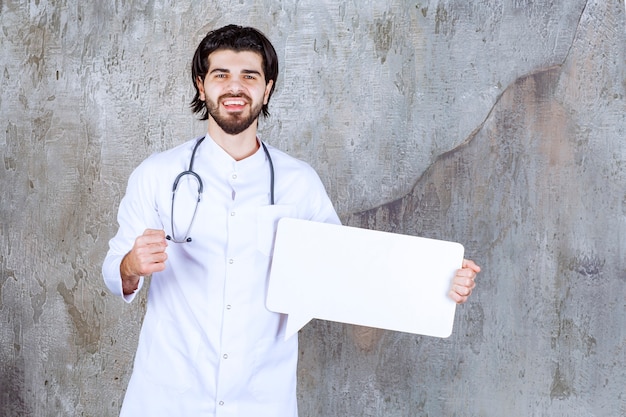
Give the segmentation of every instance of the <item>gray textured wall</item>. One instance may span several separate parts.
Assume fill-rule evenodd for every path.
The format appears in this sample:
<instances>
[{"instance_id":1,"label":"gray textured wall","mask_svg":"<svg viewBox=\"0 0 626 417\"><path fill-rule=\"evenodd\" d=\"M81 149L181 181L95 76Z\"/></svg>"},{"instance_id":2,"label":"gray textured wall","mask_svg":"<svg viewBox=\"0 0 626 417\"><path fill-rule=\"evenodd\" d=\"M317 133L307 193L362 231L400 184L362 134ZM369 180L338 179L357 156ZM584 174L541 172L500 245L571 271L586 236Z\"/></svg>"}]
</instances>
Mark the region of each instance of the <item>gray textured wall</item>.
<instances>
[{"instance_id":1,"label":"gray textured wall","mask_svg":"<svg viewBox=\"0 0 626 417\"><path fill-rule=\"evenodd\" d=\"M0 416L116 416L129 375L146 298L129 307L105 292L99 269L115 227L115 214L130 171L145 157L204 132L205 125L194 120L186 106L192 95L187 66L196 44L209 29L231 22L257 26L274 41L282 63L277 90L271 104L272 117L262 124L262 137L317 168L345 224L457 241L485 268L472 301L458 309L454 333L449 339L437 339L318 321L301 331L300 404L302 417L423 416L626 416L626 20L623 0L584 0L534 2L530 0L326 1L117 1L19 0L0 2L0 212Z\"/></svg>"}]
</instances>

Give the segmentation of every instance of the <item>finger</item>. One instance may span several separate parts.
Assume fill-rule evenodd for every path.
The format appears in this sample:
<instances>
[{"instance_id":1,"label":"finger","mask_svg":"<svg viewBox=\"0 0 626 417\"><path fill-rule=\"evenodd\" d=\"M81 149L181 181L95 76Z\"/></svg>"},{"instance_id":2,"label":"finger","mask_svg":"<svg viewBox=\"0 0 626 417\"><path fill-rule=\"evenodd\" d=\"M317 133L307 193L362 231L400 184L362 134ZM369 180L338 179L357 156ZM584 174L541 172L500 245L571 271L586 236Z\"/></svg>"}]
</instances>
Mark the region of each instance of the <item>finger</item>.
<instances>
[{"instance_id":1,"label":"finger","mask_svg":"<svg viewBox=\"0 0 626 417\"><path fill-rule=\"evenodd\" d=\"M454 288L449 291L449 295L452 300L458 304L461 304L467 301L469 297L469 293L468 295L465 295L459 294Z\"/></svg>"},{"instance_id":2,"label":"finger","mask_svg":"<svg viewBox=\"0 0 626 417\"><path fill-rule=\"evenodd\" d=\"M141 241L147 244L154 243L165 243L165 230L150 229L146 229L142 235L138 238L141 238Z\"/></svg>"},{"instance_id":3,"label":"finger","mask_svg":"<svg viewBox=\"0 0 626 417\"><path fill-rule=\"evenodd\" d=\"M165 238L165 232L162 230L147 229L144 233L136 239L135 246L137 248L144 247L148 247L152 246L151 250L157 252L164 251L167 246L167 242Z\"/></svg>"},{"instance_id":4,"label":"finger","mask_svg":"<svg viewBox=\"0 0 626 417\"><path fill-rule=\"evenodd\" d=\"M143 234L143 236L153 236L151 235L159 236L159 235L165 238L165 231L161 229L146 229Z\"/></svg>"},{"instance_id":5,"label":"finger","mask_svg":"<svg viewBox=\"0 0 626 417\"><path fill-rule=\"evenodd\" d=\"M464 259L462 263L462 268L468 268L477 273L480 272L481 268L473 261L468 259Z\"/></svg>"},{"instance_id":6,"label":"finger","mask_svg":"<svg viewBox=\"0 0 626 417\"><path fill-rule=\"evenodd\" d=\"M142 247L130 253L131 257L129 259L133 269L137 275L144 276L149 275L154 272L158 272L165 269L165 262L167 259L167 254L163 251L156 252L149 250L153 245L149 247Z\"/></svg>"},{"instance_id":7,"label":"finger","mask_svg":"<svg viewBox=\"0 0 626 417\"><path fill-rule=\"evenodd\" d=\"M476 283L473 277L461 276L458 275L454 277L453 281L453 285L461 287L465 287L471 289L475 288L476 284Z\"/></svg>"},{"instance_id":8,"label":"finger","mask_svg":"<svg viewBox=\"0 0 626 417\"><path fill-rule=\"evenodd\" d=\"M167 259L167 255L163 250L155 251L153 249L159 245L150 245L146 246L138 245L137 241L139 241L141 237L139 237L135 243L133 248L123 259L120 266L120 272L123 277L132 277L147 276L155 272L163 271L166 267L165 262Z\"/></svg>"},{"instance_id":9,"label":"finger","mask_svg":"<svg viewBox=\"0 0 626 417\"><path fill-rule=\"evenodd\" d=\"M472 281L471 283L467 282L455 282L452 284L452 288L457 294L462 295L469 295L473 292L472 291L476 286L476 284Z\"/></svg>"},{"instance_id":10,"label":"finger","mask_svg":"<svg viewBox=\"0 0 626 417\"><path fill-rule=\"evenodd\" d=\"M164 270L166 266L165 262L167 259L167 254L162 253L160 254L156 254L154 255L144 263L142 265L143 270L146 275L151 274L155 272L159 272Z\"/></svg>"},{"instance_id":11,"label":"finger","mask_svg":"<svg viewBox=\"0 0 626 417\"><path fill-rule=\"evenodd\" d=\"M468 278L475 279L477 275L477 273L473 270L469 268L465 268L461 269L457 269L455 276Z\"/></svg>"},{"instance_id":12,"label":"finger","mask_svg":"<svg viewBox=\"0 0 626 417\"><path fill-rule=\"evenodd\" d=\"M167 243L159 241L160 242L147 243L138 239L135 246L132 251L138 260L142 263L146 263L159 262L164 260L167 256L165 252L167 247Z\"/></svg>"}]
</instances>

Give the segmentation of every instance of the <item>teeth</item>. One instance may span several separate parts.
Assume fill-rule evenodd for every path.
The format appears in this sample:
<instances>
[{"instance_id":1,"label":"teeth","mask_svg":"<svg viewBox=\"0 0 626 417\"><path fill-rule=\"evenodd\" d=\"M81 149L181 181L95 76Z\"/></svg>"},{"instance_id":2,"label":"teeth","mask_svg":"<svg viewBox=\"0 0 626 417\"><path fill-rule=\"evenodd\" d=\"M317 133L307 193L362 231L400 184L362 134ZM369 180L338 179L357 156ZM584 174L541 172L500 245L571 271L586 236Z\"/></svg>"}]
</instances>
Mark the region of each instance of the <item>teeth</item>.
<instances>
[{"instance_id":1,"label":"teeth","mask_svg":"<svg viewBox=\"0 0 626 417\"><path fill-rule=\"evenodd\" d=\"M228 106L229 105L240 105L242 106L246 103L242 100L225 100L224 103L224 105Z\"/></svg>"}]
</instances>

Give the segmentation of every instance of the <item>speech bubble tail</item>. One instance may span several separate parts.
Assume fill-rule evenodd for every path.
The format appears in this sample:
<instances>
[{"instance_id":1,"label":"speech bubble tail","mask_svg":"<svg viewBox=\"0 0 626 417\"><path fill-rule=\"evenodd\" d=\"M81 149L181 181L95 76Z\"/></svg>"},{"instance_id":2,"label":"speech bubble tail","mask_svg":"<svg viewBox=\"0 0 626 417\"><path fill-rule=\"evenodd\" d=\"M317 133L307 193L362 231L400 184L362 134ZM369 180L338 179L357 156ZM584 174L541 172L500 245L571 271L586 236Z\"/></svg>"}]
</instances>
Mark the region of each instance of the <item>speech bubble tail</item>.
<instances>
[{"instance_id":1,"label":"speech bubble tail","mask_svg":"<svg viewBox=\"0 0 626 417\"><path fill-rule=\"evenodd\" d=\"M287 323L285 331L285 340L287 340L297 333L303 327L309 322L310 322L312 318L303 315L289 314L287 319Z\"/></svg>"}]
</instances>

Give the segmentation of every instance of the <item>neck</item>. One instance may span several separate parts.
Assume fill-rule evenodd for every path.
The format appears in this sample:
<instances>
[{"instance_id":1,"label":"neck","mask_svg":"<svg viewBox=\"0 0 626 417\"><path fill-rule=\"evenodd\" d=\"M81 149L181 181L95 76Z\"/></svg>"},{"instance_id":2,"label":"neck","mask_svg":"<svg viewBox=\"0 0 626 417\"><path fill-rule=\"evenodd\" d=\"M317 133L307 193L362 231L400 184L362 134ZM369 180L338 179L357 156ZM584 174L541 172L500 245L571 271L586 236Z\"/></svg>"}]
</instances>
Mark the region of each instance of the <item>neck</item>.
<instances>
[{"instance_id":1,"label":"neck","mask_svg":"<svg viewBox=\"0 0 626 417\"><path fill-rule=\"evenodd\" d=\"M254 123L244 131L235 135L230 135L225 132L211 119L209 119L208 133L211 138L234 159L237 161L242 160L252 155L258 150L259 146L257 139L257 128L256 123Z\"/></svg>"}]
</instances>

